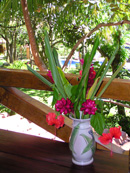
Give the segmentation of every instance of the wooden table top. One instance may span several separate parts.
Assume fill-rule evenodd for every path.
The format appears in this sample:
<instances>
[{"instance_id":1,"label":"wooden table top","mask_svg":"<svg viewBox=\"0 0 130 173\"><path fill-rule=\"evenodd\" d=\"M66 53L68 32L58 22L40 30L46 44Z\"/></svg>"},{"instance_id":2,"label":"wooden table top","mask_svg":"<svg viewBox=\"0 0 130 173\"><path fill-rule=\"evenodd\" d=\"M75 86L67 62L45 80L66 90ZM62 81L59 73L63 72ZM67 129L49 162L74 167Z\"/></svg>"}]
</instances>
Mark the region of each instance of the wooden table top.
<instances>
[{"instance_id":1,"label":"wooden table top","mask_svg":"<svg viewBox=\"0 0 130 173\"><path fill-rule=\"evenodd\" d=\"M59 172L66 173L127 173L129 172L128 163L128 156L113 153L112 157L110 156L110 152L106 151L97 150L94 156L94 161L91 165L85 166L77 166L73 164L71 160L72 156L67 143L51 140L39 137L23 134L4 130L0 130L0 173L16 172L21 173L19 172L44 173L61 173Z\"/></svg>"}]
</instances>

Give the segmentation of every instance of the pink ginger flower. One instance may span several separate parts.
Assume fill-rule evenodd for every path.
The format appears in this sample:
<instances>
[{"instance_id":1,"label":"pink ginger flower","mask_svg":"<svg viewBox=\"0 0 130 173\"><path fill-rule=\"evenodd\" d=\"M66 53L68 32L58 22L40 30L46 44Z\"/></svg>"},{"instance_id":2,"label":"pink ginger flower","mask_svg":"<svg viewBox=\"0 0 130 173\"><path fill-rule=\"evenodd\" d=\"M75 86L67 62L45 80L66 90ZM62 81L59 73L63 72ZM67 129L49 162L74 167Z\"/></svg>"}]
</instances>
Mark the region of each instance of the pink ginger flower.
<instances>
[{"instance_id":1,"label":"pink ginger flower","mask_svg":"<svg viewBox=\"0 0 130 173\"><path fill-rule=\"evenodd\" d=\"M96 72L94 71L94 67L91 65L89 72L88 85L88 91L90 89L94 82L94 79L96 75ZM82 75L82 70L80 70L79 73L80 77L78 78L80 79Z\"/></svg>"},{"instance_id":2,"label":"pink ginger flower","mask_svg":"<svg viewBox=\"0 0 130 173\"><path fill-rule=\"evenodd\" d=\"M47 75L49 77L52 83L54 83L54 82L51 71L49 69Z\"/></svg>"},{"instance_id":3,"label":"pink ginger flower","mask_svg":"<svg viewBox=\"0 0 130 173\"><path fill-rule=\"evenodd\" d=\"M81 65L85 64L84 63L84 59L83 58L81 59L80 60Z\"/></svg>"},{"instance_id":4,"label":"pink ginger flower","mask_svg":"<svg viewBox=\"0 0 130 173\"><path fill-rule=\"evenodd\" d=\"M82 70L80 70L79 73L80 77L78 78L81 79L82 74Z\"/></svg>"},{"instance_id":5,"label":"pink ginger flower","mask_svg":"<svg viewBox=\"0 0 130 173\"><path fill-rule=\"evenodd\" d=\"M60 114L64 113L65 114L69 114L67 113L73 112L73 104L70 99L67 98L66 101L63 97L60 101L59 99L55 105L56 111L60 112Z\"/></svg>"},{"instance_id":6,"label":"pink ginger flower","mask_svg":"<svg viewBox=\"0 0 130 173\"><path fill-rule=\"evenodd\" d=\"M84 111L84 116L85 114L94 115L97 109L96 106L95 101L91 100L92 99L87 99L86 101L82 103L82 106L80 110L83 111Z\"/></svg>"},{"instance_id":7,"label":"pink ginger flower","mask_svg":"<svg viewBox=\"0 0 130 173\"><path fill-rule=\"evenodd\" d=\"M88 86L89 88L93 85L95 76L96 76L96 72L94 71L94 67L91 65L89 72Z\"/></svg>"},{"instance_id":8,"label":"pink ginger flower","mask_svg":"<svg viewBox=\"0 0 130 173\"><path fill-rule=\"evenodd\" d=\"M82 70L79 71L80 76L82 76Z\"/></svg>"}]
</instances>

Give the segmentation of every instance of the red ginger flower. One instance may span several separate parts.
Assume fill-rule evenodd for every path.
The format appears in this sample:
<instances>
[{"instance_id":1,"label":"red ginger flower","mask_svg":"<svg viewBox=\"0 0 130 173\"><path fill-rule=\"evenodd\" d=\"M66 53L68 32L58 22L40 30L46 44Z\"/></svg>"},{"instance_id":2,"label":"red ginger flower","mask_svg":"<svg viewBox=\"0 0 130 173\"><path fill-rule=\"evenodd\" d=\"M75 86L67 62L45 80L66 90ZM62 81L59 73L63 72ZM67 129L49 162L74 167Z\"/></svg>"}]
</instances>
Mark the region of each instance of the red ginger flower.
<instances>
[{"instance_id":1,"label":"red ginger flower","mask_svg":"<svg viewBox=\"0 0 130 173\"><path fill-rule=\"evenodd\" d=\"M85 64L84 63L84 59L83 58L81 59L80 60L81 65Z\"/></svg>"},{"instance_id":2,"label":"red ginger flower","mask_svg":"<svg viewBox=\"0 0 130 173\"><path fill-rule=\"evenodd\" d=\"M91 65L89 72L88 84L88 88L89 90L92 85L93 85L95 76L96 76L96 72L94 71L94 67ZM79 73L80 77L78 78L81 78L82 74L82 70L80 70Z\"/></svg>"},{"instance_id":3,"label":"red ginger flower","mask_svg":"<svg viewBox=\"0 0 130 173\"><path fill-rule=\"evenodd\" d=\"M47 75L49 78L50 78L52 83L54 83L54 82L51 71L49 69Z\"/></svg>"},{"instance_id":4,"label":"red ginger flower","mask_svg":"<svg viewBox=\"0 0 130 173\"><path fill-rule=\"evenodd\" d=\"M91 65L89 72L88 85L89 88L93 85L95 76L96 76L96 72L94 71L94 67Z\"/></svg>"},{"instance_id":5,"label":"red ginger flower","mask_svg":"<svg viewBox=\"0 0 130 173\"><path fill-rule=\"evenodd\" d=\"M64 123L64 119L66 119L61 115L59 115L56 119L56 114L54 113L48 113L46 116L46 120L49 126L50 125L55 125L57 129L58 128L63 127Z\"/></svg>"},{"instance_id":6,"label":"red ginger flower","mask_svg":"<svg viewBox=\"0 0 130 173\"><path fill-rule=\"evenodd\" d=\"M113 138L120 139L121 133L120 128L122 127L118 126L120 127L114 127L110 128L109 132L110 130L110 133L103 133L102 136L99 137L98 139L99 139L101 143L106 145L113 142L112 141Z\"/></svg>"},{"instance_id":7,"label":"red ginger flower","mask_svg":"<svg viewBox=\"0 0 130 173\"><path fill-rule=\"evenodd\" d=\"M63 97L60 101L59 99L55 105L56 111L60 112L60 114L64 113L65 114L69 114L67 113L73 112L73 104L70 99L67 98L66 101Z\"/></svg>"},{"instance_id":8,"label":"red ginger flower","mask_svg":"<svg viewBox=\"0 0 130 173\"><path fill-rule=\"evenodd\" d=\"M94 115L97 109L96 106L95 101L91 100L92 99L87 99L83 104L82 102L82 106L80 110L83 111L84 111L84 115L87 114L92 115L93 114Z\"/></svg>"},{"instance_id":9,"label":"red ginger flower","mask_svg":"<svg viewBox=\"0 0 130 173\"><path fill-rule=\"evenodd\" d=\"M79 71L80 76L82 76L82 70Z\"/></svg>"}]
</instances>

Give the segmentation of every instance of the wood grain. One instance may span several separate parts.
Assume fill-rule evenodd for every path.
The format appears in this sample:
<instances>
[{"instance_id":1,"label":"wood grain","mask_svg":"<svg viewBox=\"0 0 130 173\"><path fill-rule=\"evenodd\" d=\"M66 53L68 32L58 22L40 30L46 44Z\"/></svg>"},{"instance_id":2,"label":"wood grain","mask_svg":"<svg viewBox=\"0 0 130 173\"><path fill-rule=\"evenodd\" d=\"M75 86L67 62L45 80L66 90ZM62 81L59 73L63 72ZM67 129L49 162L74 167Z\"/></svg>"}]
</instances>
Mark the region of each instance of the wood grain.
<instances>
[{"instance_id":1,"label":"wood grain","mask_svg":"<svg viewBox=\"0 0 130 173\"><path fill-rule=\"evenodd\" d=\"M7 171L12 172L35 172L42 173L40 172L55 173L60 173L58 172L67 173L117 173L115 172L124 173L128 173L128 156L121 155L119 154L114 154L114 152L112 157L110 156L110 152L106 151L102 151L98 150L95 152L93 164L86 166L81 167L79 166L74 165L71 160L73 158L69 149L68 143L65 143L34 136L17 133L4 130L0 130L0 171L3 172Z\"/></svg>"},{"instance_id":2,"label":"wood grain","mask_svg":"<svg viewBox=\"0 0 130 173\"><path fill-rule=\"evenodd\" d=\"M4 69L0 69L0 79L3 79L1 80L0 81L0 86L16 87L25 88L29 88L43 90L51 90L51 88L50 88L38 79L30 72L26 70L20 70ZM114 79L102 96L102 98L110 99L114 99L121 100L130 101L130 80L120 79ZM73 74L66 74L65 73L66 77L72 85L75 85L79 83L78 78L80 76ZM98 95L107 82L108 82L109 78L104 78L104 79L96 95L98 96ZM48 75L47 77L47 72L38 72L47 79L49 80Z\"/></svg>"},{"instance_id":3,"label":"wood grain","mask_svg":"<svg viewBox=\"0 0 130 173\"><path fill-rule=\"evenodd\" d=\"M19 90L15 88L11 87L0 87L0 102L7 107L21 115L31 121L38 125L49 132L55 135L63 140L67 142L69 142L69 138L71 131L71 120L69 120L66 116L65 119L65 123L64 127L56 130L56 133L54 126L49 126L46 121L46 114L48 114L50 112L55 112L55 111L46 105L36 100L25 94Z\"/></svg>"}]
</instances>

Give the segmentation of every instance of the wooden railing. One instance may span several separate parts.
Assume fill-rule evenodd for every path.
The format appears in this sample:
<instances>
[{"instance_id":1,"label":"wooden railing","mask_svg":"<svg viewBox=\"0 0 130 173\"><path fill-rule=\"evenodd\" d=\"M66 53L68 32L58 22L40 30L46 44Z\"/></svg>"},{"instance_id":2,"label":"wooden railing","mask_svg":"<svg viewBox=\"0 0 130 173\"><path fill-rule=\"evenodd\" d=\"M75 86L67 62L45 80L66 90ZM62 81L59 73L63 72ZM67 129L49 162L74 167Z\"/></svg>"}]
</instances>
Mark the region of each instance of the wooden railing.
<instances>
[{"instance_id":1,"label":"wooden railing","mask_svg":"<svg viewBox=\"0 0 130 173\"><path fill-rule=\"evenodd\" d=\"M47 86L45 85L30 72L25 70L0 69L0 103L4 105L19 114L31 121L53 134L55 134L55 130L53 126L48 126L45 119L46 119L46 114L49 112L53 112L55 111L46 105L36 100L25 94L18 89L16 88L28 88L42 90L52 90ZM115 79L110 85L107 89L102 96L102 98L106 98L130 101L130 80L119 79ZM71 132L71 126L72 122L69 118L65 117L65 125L63 128L57 129L56 133L57 137L58 137L67 142L69 141L69 137ZM74 85L78 83L78 79L77 81L78 76L73 74L66 74L66 77L72 85ZM108 80L108 78L105 78L102 83L98 92L97 91L97 96L100 91L105 84ZM38 72L43 76L48 79L47 72Z\"/></svg>"}]
</instances>

